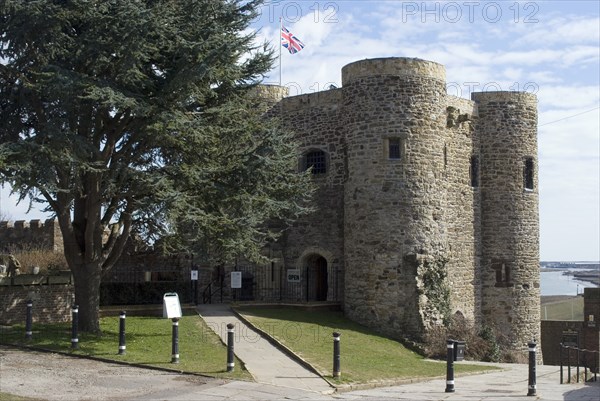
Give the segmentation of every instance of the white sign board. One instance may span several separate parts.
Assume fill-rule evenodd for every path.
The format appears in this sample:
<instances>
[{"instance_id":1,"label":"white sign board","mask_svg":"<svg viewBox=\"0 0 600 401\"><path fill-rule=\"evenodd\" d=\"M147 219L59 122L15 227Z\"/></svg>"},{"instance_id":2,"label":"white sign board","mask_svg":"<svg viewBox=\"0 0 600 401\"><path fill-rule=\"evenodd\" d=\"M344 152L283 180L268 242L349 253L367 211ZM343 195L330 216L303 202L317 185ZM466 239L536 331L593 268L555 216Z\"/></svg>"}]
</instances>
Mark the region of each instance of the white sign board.
<instances>
[{"instance_id":1,"label":"white sign board","mask_svg":"<svg viewBox=\"0 0 600 401\"><path fill-rule=\"evenodd\" d=\"M191 280L193 281L198 280L198 270L191 270Z\"/></svg>"},{"instance_id":2,"label":"white sign board","mask_svg":"<svg viewBox=\"0 0 600 401\"><path fill-rule=\"evenodd\" d=\"M232 271L231 274L231 287L232 289L237 288L242 288L242 272L238 271Z\"/></svg>"},{"instance_id":3,"label":"white sign board","mask_svg":"<svg viewBox=\"0 0 600 401\"><path fill-rule=\"evenodd\" d=\"M292 283L296 283L301 281L300 269L288 269L287 272L287 281Z\"/></svg>"},{"instance_id":4,"label":"white sign board","mask_svg":"<svg viewBox=\"0 0 600 401\"><path fill-rule=\"evenodd\" d=\"M163 297L163 317L172 319L175 318L182 318L182 312L180 303L179 298L177 293L165 293Z\"/></svg>"}]
</instances>

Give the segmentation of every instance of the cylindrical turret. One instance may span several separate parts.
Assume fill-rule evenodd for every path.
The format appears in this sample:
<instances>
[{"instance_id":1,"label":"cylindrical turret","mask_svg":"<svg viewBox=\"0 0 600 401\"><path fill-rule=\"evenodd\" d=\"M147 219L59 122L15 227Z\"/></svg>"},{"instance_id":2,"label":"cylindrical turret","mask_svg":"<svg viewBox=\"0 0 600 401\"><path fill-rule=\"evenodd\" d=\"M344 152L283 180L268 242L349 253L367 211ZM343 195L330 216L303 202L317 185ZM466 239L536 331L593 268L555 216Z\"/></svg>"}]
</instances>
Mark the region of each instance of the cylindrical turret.
<instances>
[{"instance_id":1,"label":"cylindrical turret","mask_svg":"<svg viewBox=\"0 0 600 401\"><path fill-rule=\"evenodd\" d=\"M444 131L446 126L445 101L445 71L442 65L424 60L403 58L385 58L359 61L345 66L342 71L344 120L347 148L347 179L345 187L345 217L344 236L346 276L345 312L353 319L393 335L397 334L420 336L424 325L440 318L436 304L427 298L426 270L434 266L443 266L442 258L446 247L446 228L444 224L445 184L443 179L444 159Z\"/></svg>"},{"instance_id":2,"label":"cylindrical turret","mask_svg":"<svg viewBox=\"0 0 600 401\"><path fill-rule=\"evenodd\" d=\"M529 341L540 338L539 241L537 150L537 99L533 94L517 92L474 93L472 97L478 104L479 117L477 130L480 136L480 162L482 255L481 264L482 303L481 307L483 322L496 328L506 335L514 349L520 349Z\"/></svg>"}]
</instances>

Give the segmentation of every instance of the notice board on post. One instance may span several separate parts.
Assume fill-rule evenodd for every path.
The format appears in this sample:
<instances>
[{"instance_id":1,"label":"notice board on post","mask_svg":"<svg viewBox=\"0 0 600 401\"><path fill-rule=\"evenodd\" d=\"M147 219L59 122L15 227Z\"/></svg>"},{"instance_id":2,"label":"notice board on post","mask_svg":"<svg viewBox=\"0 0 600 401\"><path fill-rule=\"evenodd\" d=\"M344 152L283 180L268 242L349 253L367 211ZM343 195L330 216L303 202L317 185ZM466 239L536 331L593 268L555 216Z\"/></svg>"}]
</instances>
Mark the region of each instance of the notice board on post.
<instances>
[{"instance_id":1,"label":"notice board on post","mask_svg":"<svg viewBox=\"0 0 600 401\"><path fill-rule=\"evenodd\" d=\"M232 271L231 274L231 288L233 289L238 288L242 288L242 272L240 271Z\"/></svg>"},{"instance_id":2,"label":"notice board on post","mask_svg":"<svg viewBox=\"0 0 600 401\"><path fill-rule=\"evenodd\" d=\"M168 318L172 319L177 318L182 318L182 312L178 294L174 292L169 293L165 293L163 297L163 318Z\"/></svg>"}]
</instances>

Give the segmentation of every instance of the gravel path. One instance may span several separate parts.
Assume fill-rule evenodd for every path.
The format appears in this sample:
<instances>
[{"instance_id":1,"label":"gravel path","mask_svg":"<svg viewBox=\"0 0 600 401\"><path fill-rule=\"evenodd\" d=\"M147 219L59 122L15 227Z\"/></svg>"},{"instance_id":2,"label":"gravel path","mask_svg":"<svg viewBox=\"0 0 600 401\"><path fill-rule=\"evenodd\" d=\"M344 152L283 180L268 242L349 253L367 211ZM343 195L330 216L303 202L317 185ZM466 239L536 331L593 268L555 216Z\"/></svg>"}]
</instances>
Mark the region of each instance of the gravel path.
<instances>
[{"instance_id":1,"label":"gravel path","mask_svg":"<svg viewBox=\"0 0 600 401\"><path fill-rule=\"evenodd\" d=\"M196 392L201 388L216 387L226 382L223 380L144 369L77 358L51 353L17 350L0 346L0 391L7 393L47 400L127 400L170 399L175 388L178 394ZM33 377L36 380L27 380Z\"/></svg>"}]
</instances>

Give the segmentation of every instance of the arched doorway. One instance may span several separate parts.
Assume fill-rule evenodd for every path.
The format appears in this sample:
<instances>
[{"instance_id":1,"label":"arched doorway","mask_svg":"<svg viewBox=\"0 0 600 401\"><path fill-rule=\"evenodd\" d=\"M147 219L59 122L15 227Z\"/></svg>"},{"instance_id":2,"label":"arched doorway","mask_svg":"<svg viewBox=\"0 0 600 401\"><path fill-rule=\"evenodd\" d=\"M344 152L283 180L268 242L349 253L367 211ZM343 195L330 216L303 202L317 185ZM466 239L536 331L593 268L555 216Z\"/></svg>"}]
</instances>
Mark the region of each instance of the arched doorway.
<instances>
[{"instance_id":1,"label":"arched doorway","mask_svg":"<svg viewBox=\"0 0 600 401\"><path fill-rule=\"evenodd\" d=\"M327 261L323 256L316 254L308 256L305 260L306 280L306 297L307 301L326 301L328 292L328 266Z\"/></svg>"}]
</instances>

